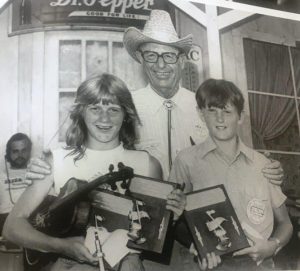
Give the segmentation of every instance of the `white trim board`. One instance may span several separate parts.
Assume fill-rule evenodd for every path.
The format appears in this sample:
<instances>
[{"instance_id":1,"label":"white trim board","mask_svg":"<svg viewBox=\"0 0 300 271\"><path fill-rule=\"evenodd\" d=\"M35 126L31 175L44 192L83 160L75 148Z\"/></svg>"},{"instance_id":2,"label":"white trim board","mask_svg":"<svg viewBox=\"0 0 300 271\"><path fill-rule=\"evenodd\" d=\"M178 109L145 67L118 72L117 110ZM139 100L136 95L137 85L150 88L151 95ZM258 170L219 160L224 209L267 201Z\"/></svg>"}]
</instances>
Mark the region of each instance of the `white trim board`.
<instances>
[{"instance_id":1,"label":"white trim board","mask_svg":"<svg viewBox=\"0 0 300 271\"><path fill-rule=\"evenodd\" d=\"M251 5L239 3L234 2L226 0L192 0L194 1L186 0L180 0L183 2L190 2L206 4L220 6L232 9L236 9L242 11L260 14L276 17L284 18L287 19L300 21L300 14L283 11L267 8Z\"/></svg>"},{"instance_id":2,"label":"white trim board","mask_svg":"<svg viewBox=\"0 0 300 271\"><path fill-rule=\"evenodd\" d=\"M205 27L209 27L208 26L209 21L211 24L211 19L208 15L206 9L206 13L199 9L197 6L193 5L191 1L173 0L169 0L169 2L185 13L199 23ZM247 18L254 15L254 13L246 11L234 10L232 10L218 16L216 16L216 22L218 30L221 30L225 28L233 25ZM213 5L208 4L206 8L207 9Z\"/></svg>"}]
</instances>

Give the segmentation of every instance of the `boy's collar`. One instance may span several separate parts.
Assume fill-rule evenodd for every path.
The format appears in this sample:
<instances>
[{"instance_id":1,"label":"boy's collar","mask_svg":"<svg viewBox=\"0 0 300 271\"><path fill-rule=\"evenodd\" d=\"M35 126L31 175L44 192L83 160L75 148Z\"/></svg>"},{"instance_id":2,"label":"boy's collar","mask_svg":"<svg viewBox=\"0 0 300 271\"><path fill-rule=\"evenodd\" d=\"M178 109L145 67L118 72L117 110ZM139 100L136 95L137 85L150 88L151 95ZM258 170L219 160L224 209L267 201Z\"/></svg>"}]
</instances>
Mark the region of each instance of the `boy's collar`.
<instances>
[{"instance_id":1,"label":"boy's collar","mask_svg":"<svg viewBox=\"0 0 300 271\"><path fill-rule=\"evenodd\" d=\"M247 158L253 162L254 156L254 150L248 147L244 144L240 138L239 136L238 138L238 143L239 141L238 148L238 153L243 153Z\"/></svg>"},{"instance_id":2,"label":"boy's collar","mask_svg":"<svg viewBox=\"0 0 300 271\"><path fill-rule=\"evenodd\" d=\"M216 149L217 147L215 143L211 137L209 135L208 137L203 143L198 146L200 146L199 150L199 154L201 158L201 160L205 156L210 152Z\"/></svg>"},{"instance_id":3,"label":"boy's collar","mask_svg":"<svg viewBox=\"0 0 300 271\"><path fill-rule=\"evenodd\" d=\"M201 144L200 153L201 158L204 158L208 153L217 149L217 146L213 140L209 135L208 137L205 142L204 142ZM254 155L254 154L253 150L249 148L244 144L240 138L241 137L237 137L238 141L238 146L236 158L240 153L243 153L249 160L253 161Z\"/></svg>"}]
</instances>

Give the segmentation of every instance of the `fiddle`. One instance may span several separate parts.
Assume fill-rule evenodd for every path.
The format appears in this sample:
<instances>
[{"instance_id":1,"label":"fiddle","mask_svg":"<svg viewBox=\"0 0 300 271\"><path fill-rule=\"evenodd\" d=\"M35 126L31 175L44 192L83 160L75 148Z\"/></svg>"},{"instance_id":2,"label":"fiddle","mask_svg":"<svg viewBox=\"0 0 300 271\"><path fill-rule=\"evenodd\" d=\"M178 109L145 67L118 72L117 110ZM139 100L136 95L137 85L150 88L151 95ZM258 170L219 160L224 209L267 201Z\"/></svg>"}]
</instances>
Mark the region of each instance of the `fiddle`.
<instances>
[{"instance_id":1,"label":"fiddle","mask_svg":"<svg viewBox=\"0 0 300 271\"><path fill-rule=\"evenodd\" d=\"M57 197L49 195L44 200L29 217L29 221L34 228L48 235L55 237L77 236L83 234L87 226L90 219L91 209L91 205L88 200L88 193L92 190L103 184L107 184L110 185L112 190L118 189L116 183L122 181L121 187L126 188L128 181L133 178L134 174L132 168L124 166L121 162L118 165L118 171L113 171L114 169L113 165L109 165L109 173L98 177L89 182L84 181L73 178L69 179L66 184L62 187L58 196ZM30 250L26 250L26 256L28 264L34 266L42 262L47 262L50 255L44 258L40 252ZM58 257L54 254L54 258Z\"/></svg>"},{"instance_id":2,"label":"fiddle","mask_svg":"<svg viewBox=\"0 0 300 271\"><path fill-rule=\"evenodd\" d=\"M88 221L88 216L89 212L82 212L82 209L89 210L86 202L88 193L92 190L103 184L109 184L112 190L117 189L116 182L122 181L122 187L126 187L126 181L134 177L133 169L125 166L120 162L118 165L118 171L113 171L113 165L110 165L109 169L109 173L99 177L97 177L93 180L89 182L84 181L73 178L69 179L66 184L62 187L58 196L56 197L52 196L48 196L45 200L31 215L29 219L30 223L38 230L52 236L59 237L64 237L76 223L83 224L82 220ZM82 217L86 217L86 219L82 219Z\"/></svg>"}]
</instances>

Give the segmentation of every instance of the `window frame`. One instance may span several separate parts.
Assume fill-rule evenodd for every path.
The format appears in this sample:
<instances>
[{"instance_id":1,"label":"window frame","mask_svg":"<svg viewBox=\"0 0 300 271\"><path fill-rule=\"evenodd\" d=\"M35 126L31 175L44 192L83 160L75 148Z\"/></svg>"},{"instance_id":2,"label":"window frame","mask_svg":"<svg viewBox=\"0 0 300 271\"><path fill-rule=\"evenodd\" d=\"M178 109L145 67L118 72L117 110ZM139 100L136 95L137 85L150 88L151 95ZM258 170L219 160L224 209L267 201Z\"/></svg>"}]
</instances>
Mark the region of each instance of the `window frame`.
<instances>
[{"instance_id":1,"label":"window frame","mask_svg":"<svg viewBox=\"0 0 300 271\"><path fill-rule=\"evenodd\" d=\"M59 46L61 40L81 40L81 83L86 77L86 45L88 41L104 41L108 43L108 72L113 73L113 43L123 43L123 32L101 31L53 31L45 33L45 42L44 85L44 126L43 130L44 136L44 148L55 148L61 146L63 146L64 142L59 142L59 131L61 127L59 116L59 99L61 93L75 93L78 88L59 88L59 56L60 50ZM63 119L61 123L65 123Z\"/></svg>"}]
</instances>

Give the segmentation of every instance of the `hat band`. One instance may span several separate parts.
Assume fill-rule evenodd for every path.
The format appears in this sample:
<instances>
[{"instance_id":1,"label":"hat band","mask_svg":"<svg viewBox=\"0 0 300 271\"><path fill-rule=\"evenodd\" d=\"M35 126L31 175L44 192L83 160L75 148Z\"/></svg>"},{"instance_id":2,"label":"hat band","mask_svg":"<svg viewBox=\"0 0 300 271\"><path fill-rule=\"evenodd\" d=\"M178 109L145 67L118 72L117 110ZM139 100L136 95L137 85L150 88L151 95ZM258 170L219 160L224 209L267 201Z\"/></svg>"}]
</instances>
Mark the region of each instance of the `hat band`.
<instances>
[{"instance_id":1,"label":"hat band","mask_svg":"<svg viewBox=\"0 0 300 271\"><path fill-rule=\"evenodd\" d=\"M171 32L167 32L159 31L161 32L155 31L144 31L143 33L144 35L149 37L149 38L157 40L163 42L169 43L173 42L177 42L179 40L178 36L171 34L169 33Z\"/></svg>"}]
</instances>

